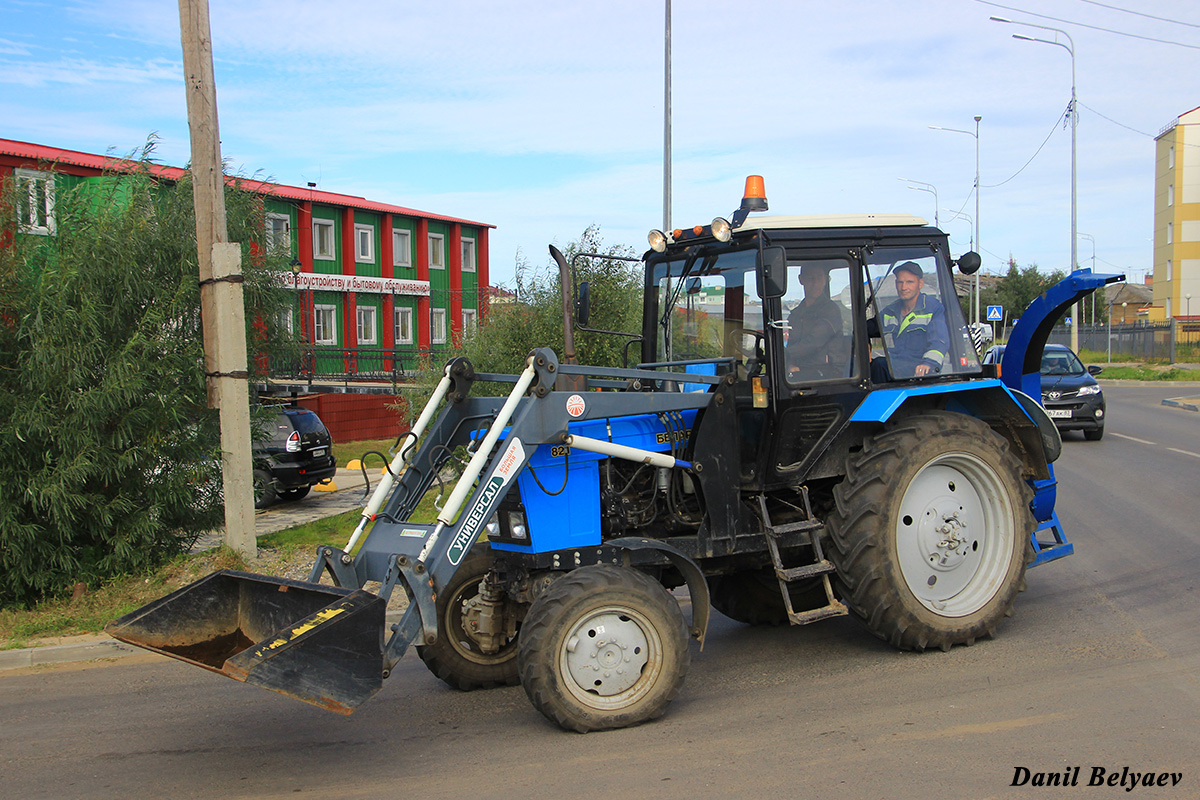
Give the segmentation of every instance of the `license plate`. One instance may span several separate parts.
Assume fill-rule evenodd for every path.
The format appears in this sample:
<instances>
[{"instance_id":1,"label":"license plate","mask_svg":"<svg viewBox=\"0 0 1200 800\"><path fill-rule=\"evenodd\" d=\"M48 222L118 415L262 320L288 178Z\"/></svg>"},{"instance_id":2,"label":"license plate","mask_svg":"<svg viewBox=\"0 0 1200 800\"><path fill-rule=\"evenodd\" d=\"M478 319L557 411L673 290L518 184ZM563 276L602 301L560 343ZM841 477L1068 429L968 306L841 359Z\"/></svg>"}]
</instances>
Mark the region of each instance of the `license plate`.
<instances>
[{"instance_id":1,"label":"license plate","mask_svg":"<svg viewBox=\"0 0 1200 800\"><path fill-rule=\"evenodd\" d=\"M1069 409L1047 409L1046 412L1049 417L1053 419L1060 419L1064 418L1068 419L1072 417L1072 411Z\"/></svg>"},{"instance_id":2,"label":"license plate","mask_svg":"<svg viewBox=\"0 0 1200 800\"><path fill-rule=\"evenodd\" d=\"M318 448L311 451L311 456L315 458L324 457L327 452L327 448Z\"/></svg>"}]
</instances>

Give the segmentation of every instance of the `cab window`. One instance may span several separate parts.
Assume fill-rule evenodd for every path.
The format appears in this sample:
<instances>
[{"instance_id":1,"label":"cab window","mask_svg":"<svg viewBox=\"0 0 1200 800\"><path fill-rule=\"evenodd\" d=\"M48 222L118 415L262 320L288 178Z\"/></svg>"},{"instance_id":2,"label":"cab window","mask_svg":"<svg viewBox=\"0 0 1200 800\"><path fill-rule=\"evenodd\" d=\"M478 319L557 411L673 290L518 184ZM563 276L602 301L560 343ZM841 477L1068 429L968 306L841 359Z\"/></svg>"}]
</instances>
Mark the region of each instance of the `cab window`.
<instances>
[{"instance_id":1,"label":"cab window","mask_svg":"<svg viewBox=\"0 0 1200 800\"><path fill-rule=\"evenodd\" d=\"M850 263L839 259L815 259L789 262L787 292L782 299L782 317L784 321L784 359L787 382L791 385L805 385L816 382L854 377L857 373L853 359L853 318Z\"/></svg>"},{"instance_id":2,"label":"cab window","mask_svg":"<svg viewBox=\"0 0 1200 800\"><path fill-rule=\"evenodd\" d=\"M872 337L871 374L875 382L978 372L980 367L950 275L949 266L943 254L923 247L897 248L881 247L868 254L869 329Z\"/></svg>"}]
</instances>

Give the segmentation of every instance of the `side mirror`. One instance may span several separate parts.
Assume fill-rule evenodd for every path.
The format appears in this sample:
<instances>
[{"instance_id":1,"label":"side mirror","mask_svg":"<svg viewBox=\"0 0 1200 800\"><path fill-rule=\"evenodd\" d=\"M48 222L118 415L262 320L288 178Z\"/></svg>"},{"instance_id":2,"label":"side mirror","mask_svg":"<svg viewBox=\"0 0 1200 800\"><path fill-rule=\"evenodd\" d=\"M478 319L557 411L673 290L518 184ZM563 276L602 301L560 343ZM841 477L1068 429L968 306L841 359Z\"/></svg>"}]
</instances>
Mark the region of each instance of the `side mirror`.
<instances>
[{"instance_id":1,"label":"side mirror","mask_svg":"<svg viewBox=\"0 0 1200 800\"><path fill-rule=\"evenodd\" d=\"M1093 364L1086 367L1088 373L1093 376L1098 375L1103 371L1103 367Z\"/></svg>"},{"instance_id":2,"label":"side mirror","mask_svg":"<svg viewBox=\"0 0 1200 800\"><path fill-rule=\"evenodd\" d=\"M785 296L787 287L787 276L786 253L782 246L765 247L761 252L761 259L758 272L758 293L760 298L765 300Z\"/></svg>"},{"instance_id":3,"label":"side mirror","mask_svg":"<svg viewBox=\"0 0 1200 800\"><path fill-rule=\"evenodd\" d=\"M579 284L577 291L577 296L575 306L575 321L577 326L587 326L589 320L590 308L590 283L585 281Z\"/></svg>"},{"instance_id":4,"label":"side mirror","mask_svg":"<svg viewBox=\"0 0 1200 800\"><path fill-rule=\"evenodd\" d=\"M977 253L973 251L969 251L958 258L955 263L962 274L967 275L971 275L978 271L981 265L981 256Z\"/></svg>"}]
</instances>

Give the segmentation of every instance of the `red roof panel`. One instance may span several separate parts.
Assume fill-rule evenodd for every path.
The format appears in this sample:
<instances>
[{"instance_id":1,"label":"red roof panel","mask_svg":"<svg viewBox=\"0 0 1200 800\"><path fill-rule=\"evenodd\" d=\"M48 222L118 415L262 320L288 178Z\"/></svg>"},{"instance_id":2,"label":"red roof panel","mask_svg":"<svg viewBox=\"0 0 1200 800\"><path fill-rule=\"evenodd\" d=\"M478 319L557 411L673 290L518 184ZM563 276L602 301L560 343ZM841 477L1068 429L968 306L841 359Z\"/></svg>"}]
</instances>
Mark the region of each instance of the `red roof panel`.
<instances>
[{"instance_id":1,"label":"red roof panel","mask_svg":"<svg viewBox=\"0 0 1200 800\"><path fill-rule=\"evenodd\" d=\"M255 180L241 180L240 184L251 191L287 200L293 200L348 207L381 213L389 213L494 229L494 225L372 201L360 197ZM0 154L42 162L62 164L98 170L130 171L139 165L128 159L99 155L0 138ZM171 180L179 180L188 173L185 169L154 164L150 170L155 176Z\"/></svg>"}]
</instances>

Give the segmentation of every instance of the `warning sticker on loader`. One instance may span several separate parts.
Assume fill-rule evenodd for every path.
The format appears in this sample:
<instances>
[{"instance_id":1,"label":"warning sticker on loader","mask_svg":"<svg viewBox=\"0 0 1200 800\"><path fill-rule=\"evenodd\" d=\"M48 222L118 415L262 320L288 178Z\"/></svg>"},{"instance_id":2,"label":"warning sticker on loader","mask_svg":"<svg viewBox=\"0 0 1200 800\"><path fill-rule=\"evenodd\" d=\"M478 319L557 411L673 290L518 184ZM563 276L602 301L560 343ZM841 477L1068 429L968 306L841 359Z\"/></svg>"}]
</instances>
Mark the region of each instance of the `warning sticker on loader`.
<instances>
[{"instance_id":1,"label":"warning sticker on loader","mask_svg":"<svg viewBox=\"0 0 1200 800\"><path fill-rule=\"evenodd\" d=\"M525 461L525 452L520 440L514 437L503 452L491 477L477 491L470 511L448 548L447 555L451 563L455 565L459 564L477 538L487 518L487 513L496 498L502 494L506 485L521 469Z\"/></svg>"}]
</instances>

